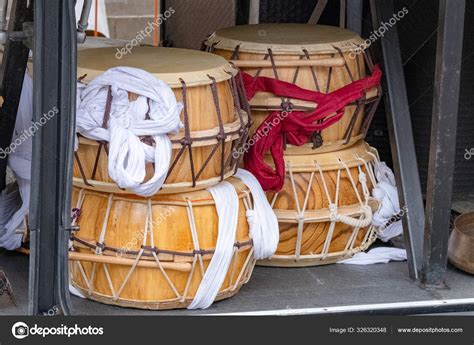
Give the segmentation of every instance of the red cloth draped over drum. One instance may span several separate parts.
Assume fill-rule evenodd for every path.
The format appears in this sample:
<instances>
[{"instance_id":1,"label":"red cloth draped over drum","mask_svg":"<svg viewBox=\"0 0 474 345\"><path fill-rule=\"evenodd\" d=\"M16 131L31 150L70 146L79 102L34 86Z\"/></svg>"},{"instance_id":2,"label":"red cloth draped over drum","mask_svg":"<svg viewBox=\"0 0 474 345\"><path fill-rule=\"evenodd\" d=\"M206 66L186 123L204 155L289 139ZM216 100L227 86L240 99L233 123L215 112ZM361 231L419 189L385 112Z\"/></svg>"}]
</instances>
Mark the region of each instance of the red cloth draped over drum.
<instances>
[{"instance_id":1,"label":"red cloth draped over drum","mask_svg":"<svg viewBox=\"0 0 474 345\"><path fill-rule=\"evenodd\" d=\"M378 65L375 65L371 75L362 79L353 82L333 92L326 94L301 88L293 84L266 77L254 77L242 71L242 76L248 99L252 99L258 91L269 92L277 96L314 102L318 104L315 110L308 112L287 110L286 115L282 116L282 111L276 111L270 114L267 118L258 128L256 133L259 133L264 126L270 128L267 134L262 136L251 146L244 159L246 169L252 172L257 178L265 191L271 190L278 191L283 188L285 173L285 165L283 156L285 136L289 144L300 146L308 142L309 137L315 132L326 128L339 121L344 114L347 105L363 97L364 92L379 85L381 80L382 73ZM275 165L275 169L264 162L264 156L267 152L271 153Z\"/></svg>"}]
</instances>

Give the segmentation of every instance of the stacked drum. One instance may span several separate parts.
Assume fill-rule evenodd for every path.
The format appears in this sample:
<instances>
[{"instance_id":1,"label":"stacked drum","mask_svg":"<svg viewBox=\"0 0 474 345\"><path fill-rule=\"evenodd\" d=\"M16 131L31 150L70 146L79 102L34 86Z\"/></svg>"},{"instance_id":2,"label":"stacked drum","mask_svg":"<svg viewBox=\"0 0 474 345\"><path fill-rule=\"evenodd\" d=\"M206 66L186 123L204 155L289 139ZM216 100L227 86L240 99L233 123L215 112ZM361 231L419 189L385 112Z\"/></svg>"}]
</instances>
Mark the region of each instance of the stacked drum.
<instances>
[{"instance_id":1,"label":"stacked drum","mask_svg":"<svg viewBox=\"0 0 474 345\"><path fill-rule=\"evenodd\" d=\"M80 51L78 55L78 75L81 83L92 85L95 79L111 68L125 66L144 70L167 84L172 90L177 101L182 103L181 130L168 135L172 149L169 167L162 189L151 195L143 196L127 188L122 188L110 175L110 166L117 157L112 157L112 144L105 140L92 139L87 134L79 135L74 171L74 224L81 229L72 236L70 259L71 283L86 297L100 302L128 307L152 309L184 308L194 303L194 307L206 307L195 300L196 295L205 296L213 286L218 286L217 300L233 296L249 279L255 263L253 245L247 217L254 203L252 194L241 179L233 177L237 170L237 159L235 154L247 139L250 126L247 103L241 80L237 77L237 70L221 57L203 52L169 48L137 47L133 52L117 60L115 48L99 48ZM219 243L224 236L231 236L231 252L228 262L228 270L221 284L215 285L213 276L205 276L215 255L224 256ZM97 119L93 133L106 130L115 123L114 114L120 113L120 102L113 99L113 85L103 98L104 113ZM146 150L153 150L159 143L137 125L135 130ZM147 105L150 113L150 99L128 91L129 106ZM238 216L225 214L226 200L220 200L230 194L235 194ZM146 164L145 183L152 180L160 167L156 162ZM233 231L220 228L223 222L234 222ZM125 164L131 164L131 157L124 154ZM201 287L204 279L207 286ZM90 113L96 109L91 105Z\"/></svg>"},{"instance_id":2,"label":"stacked drum","mask_svg":"<svg viewBox=\"0 0 474 345\"><path fill-rule=\"evenodd\" d=\"M282 266L306 266L332 263L348 257L366 248L375 241L376 235L371 216L378 208L378 202L369 195L376 182L373 166L378 159L376 150L363 141L381 96L380 80L381 72L373 63L369 54L359 49L363 41L356 33L335 27L300 24L258 24L233 27L219 30L205 41L206 50L226 58L243 71L242 75L254 121L249 142L245 149L245 167L258 177L278 218L280 230L280 241L276 254L268 260L260 261L261 265Z\"/></svg>"}]
</instances>

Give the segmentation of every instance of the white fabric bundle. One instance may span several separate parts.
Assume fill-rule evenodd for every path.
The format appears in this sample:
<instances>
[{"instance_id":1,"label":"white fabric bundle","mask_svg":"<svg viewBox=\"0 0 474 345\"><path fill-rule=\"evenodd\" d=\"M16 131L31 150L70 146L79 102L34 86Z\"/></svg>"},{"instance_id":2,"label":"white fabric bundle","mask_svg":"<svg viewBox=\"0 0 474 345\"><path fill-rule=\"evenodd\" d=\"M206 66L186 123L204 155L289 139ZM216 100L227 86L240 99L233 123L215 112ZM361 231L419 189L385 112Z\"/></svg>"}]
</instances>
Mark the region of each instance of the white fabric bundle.
<instances>
[{"instance_id":1,"label":"white fabric bundle","mask_svg":"<svg viewBox=\"0 0 474 345\"><path fill-rule=\"evenodd\" d=\"M227 275L234 251L234 243L236 235L239 209L239 198L234 186L224 181L216 186L208 188L214 199L219 219L218 227L218 237L215 252L205 273L194 299L188 309L208 308L214 301ZM263 190L254 176L246 170L239 169L235 176L243 181L250 190L253 200L253 210L247 210L247 218L250 234L253 240L254 254L254 259L262 259L270 257L275 253L279 240L279 231L277 218L267 199Z\"/></svg>"},{"instance_id":2,"label":"white fabric bundle","mask_svg":"<svg viewBox=\"0 0 474 345\"><path fill-rule=\"evenodd\" d=\"M356 253L352 258L337 262L343 264L362 265L366 265L383 263L387 263L391 261L402 261L407 260L407 255L406 250L397 248L387 247L380 247L369 250L367 253L363 252Z\"/></svg>"},{"instance_id":3,"label":"white fabric bundle","mask_svg":"<svg viewBox=\"0 0 474 345\"><path fill-rule=\"evenodd\" d=\"M95 79L80 92L80 100L77 111L77 132L90 139L109 142L108 173L120 188L126 188L141 196L150 196L158 192L167 176L171 158L171 141L166 134L178 132L183 126L180 120L180 114L183 108L182 104L177 102L173 92L167 84L145 71L129 67L118 67L110 69ZM101 128L103 121L109 87L113 98L108 129ZM146 174L146 162L155 162L155 175L148 182L143 182ZM140 136L152 136L156 143L154 147L148 145L140 141ZM129 92L139 95L136 101L129 101ZM148 112L151 119L145 119Z\"/></svg>"},{"instance_id":4,"label":"white fabric bundle","mask_svg":"<svg viewBox=\"0 0 474 345\"><path fill-rule=\"evenodd\" d=\"M15 149L9 154L8 161L8 165L12 171L17 182L21 199L21 207L18 208L18 194L10 188L2 192L0 198L0 202L2 221L5 224L0 224L0 247L10 250L18 249L21 245L22 234L16 231L25 231L24 224L25 218L29 211L30 193L31 171L32 137L25 134L32 125L33 107L33 81L26 72L25 75L20 100L12 143L15 143Z\"/></svg>"},{"instance_id":5,"label":"white fabric bundle","mask_svg":"<svg viewBox=\"0 0 474 345\"><path fill-rule=\"evenodd\" d=\"M392 238L400 235L403 231L401 220L395 221L396 215L400 214L400 208L398 194L394 174L386 164L385 162L377 162L374 167L374 171L378 182L372 193L375 198L381 201L381 205L378 211L374 214L373 223L379 230L378 236L382 241L386 242ZM391 222L388 227L387 224L388 222Z\"/></svg>"}]
</instances>

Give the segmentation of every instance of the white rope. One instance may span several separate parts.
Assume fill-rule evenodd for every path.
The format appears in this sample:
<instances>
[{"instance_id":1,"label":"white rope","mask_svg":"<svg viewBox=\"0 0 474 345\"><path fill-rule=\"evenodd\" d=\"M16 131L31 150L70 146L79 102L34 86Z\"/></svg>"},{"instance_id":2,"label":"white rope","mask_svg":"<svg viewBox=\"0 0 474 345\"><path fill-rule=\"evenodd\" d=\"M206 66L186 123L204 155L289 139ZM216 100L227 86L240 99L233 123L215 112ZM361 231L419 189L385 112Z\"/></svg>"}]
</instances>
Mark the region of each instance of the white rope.
<instances>
[{"instance_id":1,"label":"white rope","mask_svg":"<svg viewBox=\"0 0 474 345\"><path fill-rule=\"evenodd\" d=\"M179 116L183 108L182 104L177 102L173 92L167 84L145 71L139 69L127 67L118 67L110 69L95 79L83 89L78 100L77 119L77 132L86 137L94 140L110 142L108 162L108 173L120 188L126 188L141 196L150 196L159 191L167 176L171 158L171 141L166 134L175 133L183 126ZM109 86L111 89L113 98L108 129L102 128L104 114ZM146 162L155 162L154 176L148 181L144 182L146 174ZM140 136L152 136L156 143L154 147L140 141ZM138 95L137 101L129 101L129 92ZM145 119L148 112L151 119Z\"/></svg>"},{"instance_id":2,"label":"white rope","mask_svg":"<svg viewBox=\"0 0 474 345\"><path fill-rule=\"evenodd\" d=\"M272 256L276 251L279 240L279 230L278 221L273 209L269 203L264 191L256 178L249 172L239 168L235 176L244 182L244 183L249 189L252 195L254 203L254 210L247 210L247 218L254 248L254 255L255 259L260 260Z\"/></svg>"},{"instance_id":3,"label":"white rope","mask_svg":"<svg viewBox=\"0 0 474 345\"><path fill-rule=\"evenodd\" d=\"M25 216L28 214L30 197L31 169L32 139L33 93L33 81L26 72L25 74L23 84L12 143L14 143L15 147L8 157L8 165L14 175L18 185L19 195L21 198L21 207L19 203L18 193L10 188L0 194L1 219L0 224L0 246L8 250L13 250L21 247L22 234L27 229L23 229Z\"/></svg>"},{"instance_id":4,"label":"white rope","mask_svg":"<svg viewBox=\"0 0 474 345\"><path fill-rule=\"evenodd\" d=\"M367 205L361 206L361 209L363 217L362 219L358 219L348 216L337 213L337 209L335 207L332 203L329 208L330 210L330 218L331 222L339 222L355 228L363 228L369 226L372 222L373 216L371 207Z\"/></svg>"},{"instance_id":5,"label":"white rope","mask_svg":"<svg viewBox=\"0 0 474 345\"><path fill-rule=\"evenodd\" d=\"M239 198L233 185L225 181L208 189L214 199L219 219L218 228L218 236L215 251L194 298L188 309L204 309L209 307L214 301L225 279L232 259L234 243L236 237L239 208Z\"/></svg>"}]
</instances>

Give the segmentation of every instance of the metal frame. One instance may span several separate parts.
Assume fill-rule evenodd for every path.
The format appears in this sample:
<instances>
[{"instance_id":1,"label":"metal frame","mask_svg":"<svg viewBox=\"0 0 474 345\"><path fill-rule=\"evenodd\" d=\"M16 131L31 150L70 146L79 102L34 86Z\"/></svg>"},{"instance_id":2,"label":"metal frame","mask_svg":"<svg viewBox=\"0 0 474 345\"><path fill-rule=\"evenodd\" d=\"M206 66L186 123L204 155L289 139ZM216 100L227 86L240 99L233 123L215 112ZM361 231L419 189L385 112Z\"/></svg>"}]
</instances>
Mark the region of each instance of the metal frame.
<instances>
[{"instance_id":1,"label":"metal frame","mask_svg":"<svg viewBox=\"0 0 474 345\"><path fill-rule=\"evenodd\" d=\"M347 19L346 28L357 33L359 35L363 34L362 33L363 10L363 0L350 0L347 4Z\"/></svg>"},{"instance_id":2,"label":"metal frame","mask_svg":"<svg viewBox=\"0 0 474 345\"><path fill-rule=\"evenodd\" d=\"M260 4L260 0L250 0L249 7L249 17L248 24L259 24Z\"/></svg>"},{"instance_id":3,"label":"metal frame","mask_svg":"<svg viewBox=\"0 0 474 345\"><path fill-rule=\"evenodd\" d=\"M5 150L11 143L13 135L23 82L23 76L26 70L28 60L29 48L20 40L16 41L8 40L5 46L2 64L1 91L4 100L4 104L0 109L0 149ZM33 19L33 6L27 7L29 0L13 0L8 27L8 32L19 32L23 30L23 26L25 22L31 22ZM0 155L0 191L4 190L6 186L6 171L8 159L8 155Z\"/></svg>"},{"instance_id":4,"label":"metal frame","mask_svg":"<svg viewBox=\"0 0 474 345\"><path fill-rule=\"evenodd\" d=\"M423 261L421 283L425 286L443 287L446 283L447 257L452 197L456 142L458 108L464 24L465 0L450 1L446 0L441 0L439 6L439 16L434 95L429 164L428 180L426 198L426 216Z\"/></svg>"},{"instance_id":5,"label":"metal frame","mask_svg":"<svg viewBox=\"0 0 474 345\"><path fill-rule=\"evenodd\" d=\"M38 120L56 106L58 113L39 129L34 138L33 147L30 215L31 239L29 303L29 313L33 315L41 315L61 312L67 315L71 313L69 289L68 264L68 250L69 232L71 225L71 189L75 116L76 78L76 44L77 35L74 17L74 1L41 0L35 2L34 93L34 120Z\"/></svg>"},{"instance_id":6,"label":"metal frame","mask_svg":"<svg viewBox=\"0 0 474 345\"><path fill-rule=\"evenodd\" d=\"M463 312L474 311L474 298L465 298L463 299L429 300L423 301L398 302L360 305L306 308L296 309L286 309L246 312L224 313L219 313L205 314L209 316L279 316L324 315L344 314L345 315L406 315L425 314L440 313Z\"/></svg>"},{"instance_id":7,"label":"metal frame","mask_svg":"<svg viewBox=\"0 0 474 345\"><path fill-rule=\"evenodd\" d=\"M421 187L417 163L412 127L401 56L398 33L395 26L385 32L381 40L384 70L385 75L384 82L386 90L385 95L385 103L391 148L399 196L400 205L408 210L402 219L410 276L414 279L419 279L422 261L424 217L424 211ZM394 11L393 0L370 0L373 25L374 29L379 27L381 22L387 22L393 15Z\"/></svg>"}]
</instances>

